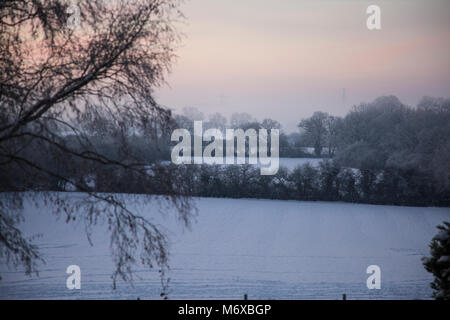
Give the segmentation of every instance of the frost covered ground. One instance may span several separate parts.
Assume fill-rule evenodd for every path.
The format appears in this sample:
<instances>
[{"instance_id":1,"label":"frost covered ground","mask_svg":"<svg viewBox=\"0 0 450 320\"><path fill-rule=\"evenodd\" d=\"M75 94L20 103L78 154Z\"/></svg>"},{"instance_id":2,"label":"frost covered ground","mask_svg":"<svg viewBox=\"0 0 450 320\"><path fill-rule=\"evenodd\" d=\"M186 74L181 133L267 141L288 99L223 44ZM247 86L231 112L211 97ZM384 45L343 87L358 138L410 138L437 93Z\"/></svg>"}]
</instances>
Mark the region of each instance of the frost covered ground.
<instances>
[{"instance_id":1,"label":"frost covered ground","mask_svg":"<svg viewBox=\"0 0 450 320\"><path fill-rule=\"evenodd\" d=\"M297 166L301 166L308 163L312 166L315 167L319 166L319 164L325 159L319 158L279 158L279 165L280 167L284 167L291 171L295 169ZM200 161L202 161L206 159L211 159L209 158L193 158L191 161L195 161L193 159L200 159ZM248 158L244 158L243 162L248 163ZM172 162L168 161L164 161L163 163L165 164L169 164ZM258 166L260 165L258 161ZM236 160L235 158L235 162L236 164Z\"/></svg>"},{"instance_id":2,"label":"frost covered ground","mask_svg":"<svg viewBox=\"0 0 450 320\"><path fill-rule=\"evenodd\" d=\"M169 299L242 299L245 293L252 299L340 299L344 292L349 299L427 299L432 294L428 284L432 279L422 266L421 257L428 254L428 244L437 230L435 226L445 220L450 220L450 208L432 208L381 206L339 203L233 199L196 199L199 214L191 229L183 229L170 213L148 212L156 209L143 208L169 233L171 243ZM156 271L150 272L142 268L137 268L134 287L119 281L117 290L113 291L110 276L113 268L109 252L108 239L102 227L97 228L93 248L89 245L81 225L66 224L48 213L48 207L27 205L23 229L28 234L44 234L36 242L41 248L47 264L40 266L40 277L27 278L21 271L11 270L0 264L0 299L51 299L55 298L84 299L160 299L160 280ZM72 264L81 266L81 290L69 291L66 287L66 267ZM381 267L381 290L368 290L366 286L366 267L373 264Z\"/></svg>"},{"instance_id":3,"label":"frost covered ground","mask_svg":"<svg viewBox=\"0 0 450 320\"><path fill-rule=\"evenodd\" d=\"M287 169L291 171L295 169L298 166L305 165L303 164L309 163L311 166L316 167L323 161L323 159L317 158L280 158L280 167L282 166L287 168Z\"/></svg>"}]
</instances>

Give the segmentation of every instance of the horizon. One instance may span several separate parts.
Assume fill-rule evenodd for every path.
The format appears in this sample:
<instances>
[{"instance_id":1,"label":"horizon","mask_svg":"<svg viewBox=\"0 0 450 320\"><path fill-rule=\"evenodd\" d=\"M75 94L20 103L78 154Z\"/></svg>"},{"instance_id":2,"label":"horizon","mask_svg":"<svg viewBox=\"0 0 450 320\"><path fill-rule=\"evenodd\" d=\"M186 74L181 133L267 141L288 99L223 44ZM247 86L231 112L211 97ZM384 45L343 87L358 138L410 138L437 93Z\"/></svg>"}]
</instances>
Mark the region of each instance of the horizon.
<instances>
[{"instance_id":1,"label":"horizon","mask_svg":"<svg viewBox=\"0 0 450 320\"><path fill-rule=\"evenodd\" d=\"M269 117L280 122L287 133L296 132L298 122L319 110L337 116L343 116L355 105L366 102L371 102L380 96L395 95L406 105L415 106L423 96L443 97L447 99L450 86L450 62L447 55L450 48L450 2L440 0L434 1L432 5L425 0L401 1L376 1L381 10L381 30L367 30L366 21L369 15L365 12L371 1L285 1L281 4L273 0L256 1L250 0L242 1L239 6L229 3L200 0L192 0L183 4L181 8L186 17L185 23L180 23L180 29L185 35L177 52L178 58L167 78L168 85L156 90L157 101L179 114L184 107L194 107L205 114L219 112L229 118L233 112L246 112L261 120Z\"/></svg>"}]
</instances>

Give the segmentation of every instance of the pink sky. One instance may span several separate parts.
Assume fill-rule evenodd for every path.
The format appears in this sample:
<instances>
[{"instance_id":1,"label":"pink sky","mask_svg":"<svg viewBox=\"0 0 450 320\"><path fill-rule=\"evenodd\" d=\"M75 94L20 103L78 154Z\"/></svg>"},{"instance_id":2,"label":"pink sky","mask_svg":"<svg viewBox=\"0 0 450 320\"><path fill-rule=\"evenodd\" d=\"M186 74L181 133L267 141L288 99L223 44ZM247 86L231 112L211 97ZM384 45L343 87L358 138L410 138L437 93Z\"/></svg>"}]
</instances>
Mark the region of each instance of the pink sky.
<instances>
[{"instance_id":1,"label":"pink sky","mask_svg":"<svg viewBox=\"0 0 450 320\"><path fill-rule=\"evenodd\" d=\"M179 59L174 65L172 74L167 78L170 86L157 91L159 101L177 111L188 106L194 106L206 114L220 112L227 116L234 112L248 112L260 120L269 117L279 120L287 131L293 131L301 118L311 115L313 111L321 110L337 115L344 115L353 104L370 101L381 95L394 94L407 104L415 105L423 95L450 97L450 0L402 0L392 1L322 0L244 0L236 1L214 0L189 0L181 8L188 18L186 23L179 26L186 36L181 47L178 51ZM366 27L366 9L371 3L381 6L381 30L369 31ZM346 100L343 102L343 88L346 88Z\"/></svg>"}]
</instances>

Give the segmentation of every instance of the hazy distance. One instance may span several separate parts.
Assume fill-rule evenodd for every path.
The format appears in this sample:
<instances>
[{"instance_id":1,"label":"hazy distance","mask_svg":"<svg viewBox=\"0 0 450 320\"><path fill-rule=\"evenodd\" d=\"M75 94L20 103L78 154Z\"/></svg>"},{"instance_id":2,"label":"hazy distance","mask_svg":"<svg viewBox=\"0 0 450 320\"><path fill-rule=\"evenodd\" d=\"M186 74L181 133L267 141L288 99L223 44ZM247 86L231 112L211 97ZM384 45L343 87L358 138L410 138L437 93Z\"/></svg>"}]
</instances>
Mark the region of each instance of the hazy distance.
<instances>
[{"instance_id":1,"label":"hazy distance","mask_svg":"<svg viewBox=\"0 0 450 320\"><path fill-rule=\"evenodd\" d=\"M296 125L301 118L310 116L314 111L321 110L334 115L344 115L353 104L372 100L381 95L396 95L406 104L415 105L423 95L449 97L450 88L450 0L355 1L243 0L239 1L189 0L182 5L182 9L187 18L186 23L178 24L185 36L177 53L179 57L167 79L170 86L159 89L157 93L160 102L178 112L184 107L195 107L206 114L218 112L228 116L235 112L247 112L261 120L267 117L279 120L288 133L296 129ZM381 7L381 30L369 31L366 26L366 9L371 3Z\"/></svg>"}]
</instances>

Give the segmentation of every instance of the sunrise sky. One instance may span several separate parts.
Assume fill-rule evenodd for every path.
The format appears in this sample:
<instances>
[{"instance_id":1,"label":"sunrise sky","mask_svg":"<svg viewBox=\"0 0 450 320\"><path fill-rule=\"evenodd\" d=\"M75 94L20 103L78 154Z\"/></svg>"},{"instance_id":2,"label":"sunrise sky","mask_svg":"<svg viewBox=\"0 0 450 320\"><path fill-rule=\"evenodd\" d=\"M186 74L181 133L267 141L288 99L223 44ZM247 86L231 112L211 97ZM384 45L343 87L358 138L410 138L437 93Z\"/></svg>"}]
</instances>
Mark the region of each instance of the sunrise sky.
<instances>
[{"instance_id":1,"label":"sunrise sky","mask_svg":"<svg viewBox=\"0 0 450 320\"><path fill-rule=\"evenodd\" d=\"M269 117L279 120L286 131L292 132L300 119L311 115L313 111L321 110L336 115L344 115L353 104L371 101L378 96L394 94L407 104L415 105L423 95L450 97L450 0L400 0L378 1L338 0L241 0L237 1L215 0L187 0L181 7L187 18L186 24L180 24L178 28L186 35L177 53L179 57L167 79L170 86L158 90L157 95L161 103L177 111L192 105L206 114L220 112L227 116L234 112L248 112L260 120ZM381 6L381 30L369 31L366 26L366 9L371 3ZM346 97L344 102L342 89L346 87Z\"/></svg>"}]
</instances>

